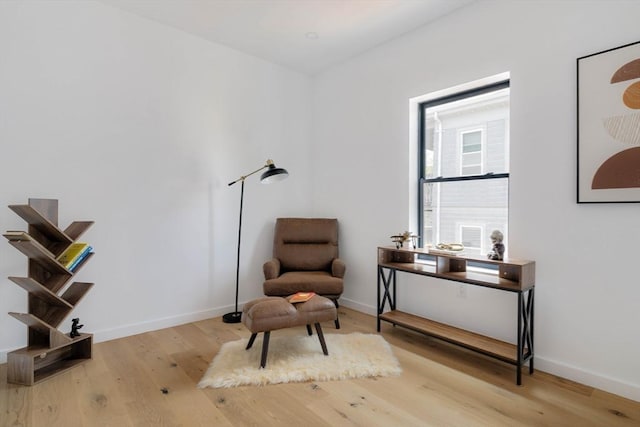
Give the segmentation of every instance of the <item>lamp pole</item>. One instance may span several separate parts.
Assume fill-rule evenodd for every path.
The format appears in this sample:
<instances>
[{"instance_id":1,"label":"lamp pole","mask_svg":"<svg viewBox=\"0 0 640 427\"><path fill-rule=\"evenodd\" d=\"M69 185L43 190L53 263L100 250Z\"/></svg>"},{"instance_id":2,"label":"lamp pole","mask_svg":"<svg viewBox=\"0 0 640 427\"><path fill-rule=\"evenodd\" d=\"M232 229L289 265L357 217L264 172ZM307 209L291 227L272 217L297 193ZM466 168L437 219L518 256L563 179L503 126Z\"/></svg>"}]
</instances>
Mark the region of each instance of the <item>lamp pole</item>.
<instances>
[{"instance_id":1,"label":"lamp pole","mask_svg":"<svg viewBox=\"0 0 640 427\"><path fill-rule=\"evenodd\" d=\"M268 183L285 178L289 175L285 169L277 168L272 160L268 159L264 165L246 175L242 176L236 180L229 183L228 186L231 186L241 180L241 191L239 215L238 237L237 250L236 283L235 296L235 311L223 315L223 323L240 323L242 313L238 310L239 288L239 275L240 265L241 243L242 220L243 208L244 186L246 178L268 167L268 169L261 177L261 182Z\"/></svg>"}]
</instances>

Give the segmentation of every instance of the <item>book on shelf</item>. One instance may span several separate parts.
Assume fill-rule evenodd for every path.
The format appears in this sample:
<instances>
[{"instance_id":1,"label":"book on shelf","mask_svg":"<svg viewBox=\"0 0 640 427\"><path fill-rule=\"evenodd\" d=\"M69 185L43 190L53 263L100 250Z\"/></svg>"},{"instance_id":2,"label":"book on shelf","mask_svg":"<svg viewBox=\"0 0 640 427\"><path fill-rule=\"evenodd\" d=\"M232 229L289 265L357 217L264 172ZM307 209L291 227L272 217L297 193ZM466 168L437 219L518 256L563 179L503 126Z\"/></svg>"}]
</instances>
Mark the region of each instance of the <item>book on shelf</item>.
<instances>
[{"instance_id":1,"label":"book on shelf","mask_svg":"<svg viewBox=\"0 0 640 427\"><path fill-rule=\"evenodd\" d=\"M289 297L289 303L296 303L305 302L312 298L312 297L316 295L315 292L298 292Z\"/></svg>"},{"instance_id":2,"label":"book on shelf","mask_svg":"<svg viewBox=\"0 0 640 427\"><path fill-rule=\"evenodd\" d=\"M91 247L86 243L80 242L73 243L57 258L58 262L68 269L72 266L75 261L85 252Z\"/></svg>"},{"instance_id":3,"label":"book on shelf","mask_svg":"<svg viewBox=\"0 0 640 427\"><path fill-rule=\"evenodd\" d=\"M68 270L72 272L77 268L88 255L92 253L92 249L94 249L90 246L88 246L88 248L84 251L81 254L72 264L72 265L68 267Z\"/></svg>"}]
</instances>

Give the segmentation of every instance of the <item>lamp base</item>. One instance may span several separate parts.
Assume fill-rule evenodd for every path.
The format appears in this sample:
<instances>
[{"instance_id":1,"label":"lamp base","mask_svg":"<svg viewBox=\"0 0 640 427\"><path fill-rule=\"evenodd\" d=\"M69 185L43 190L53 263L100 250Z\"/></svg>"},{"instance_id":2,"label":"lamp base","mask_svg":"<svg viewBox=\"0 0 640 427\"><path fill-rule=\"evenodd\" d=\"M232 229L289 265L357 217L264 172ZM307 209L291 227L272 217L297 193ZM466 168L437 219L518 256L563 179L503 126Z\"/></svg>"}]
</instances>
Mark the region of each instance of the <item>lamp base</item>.
<instances>
[{"instance_id":1,"label":"lamp base","mask_svg":"<svg viewBox=\"0 0 640 427\"><path fill-rule=\"evenodd\" d=\"M240 323L241 319L242 312L233 312L223 315L223 319L222 317L224 323Z\"/></svg>"}]
</instances>

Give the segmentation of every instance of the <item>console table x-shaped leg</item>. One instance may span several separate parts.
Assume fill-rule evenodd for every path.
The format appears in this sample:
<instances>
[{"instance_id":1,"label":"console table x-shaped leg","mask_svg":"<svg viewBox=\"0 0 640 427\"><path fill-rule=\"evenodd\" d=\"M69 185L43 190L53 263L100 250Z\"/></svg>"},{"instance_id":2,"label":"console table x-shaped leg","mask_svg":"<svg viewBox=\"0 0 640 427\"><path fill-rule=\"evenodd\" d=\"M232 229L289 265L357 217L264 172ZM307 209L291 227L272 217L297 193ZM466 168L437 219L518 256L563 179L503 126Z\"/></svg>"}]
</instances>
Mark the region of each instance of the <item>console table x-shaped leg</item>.
<instances>
[{"instance_id":1,"label":"console table x-shaped leg","mask_svg":"<svg viewBox=\"0 0 640 427\"><path fill-rule=\"evenodd\" d=\"M514 359L510 358L506 359L498 356L495 356L500 359L516 365L517 366L516 381L517 385L521 385L521 370L525 363L529 362L529 372L531 375L534 371L534 363L533 359L534 351L534 288L532 287L526 290L517 290L518 308L517 337L516 354ZM384 314L388 303L390 311L396 311L396 269L385 267L378 265L377 290L377 331L380 332L381 328L381 316L386 317ZM464 345L464 343L458 343L468 348L491 355L490 353ZM434 335L426 331L419 328L411 328L430 335ZM445 337L436 336L447 341L455 342Z\"/></svg>"}]
</instances>

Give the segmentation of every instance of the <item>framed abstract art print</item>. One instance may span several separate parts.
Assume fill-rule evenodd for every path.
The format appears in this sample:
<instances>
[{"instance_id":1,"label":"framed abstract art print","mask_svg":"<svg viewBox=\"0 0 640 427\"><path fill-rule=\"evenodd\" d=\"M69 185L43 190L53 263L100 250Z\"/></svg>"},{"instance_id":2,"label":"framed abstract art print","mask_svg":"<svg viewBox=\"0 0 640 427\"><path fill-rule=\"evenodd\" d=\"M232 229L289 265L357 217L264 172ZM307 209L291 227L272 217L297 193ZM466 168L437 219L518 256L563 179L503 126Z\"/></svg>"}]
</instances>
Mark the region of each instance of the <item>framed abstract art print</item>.
<instances>
[{"instance_id":1,"label":"framed abstract art print","mask_svg":"<svg viewBox=\"0 0 640 427\"><path fill-rule=\"evenodd\" d=\"M640 202L640 42L636 42L586 56L577 59L577 127L577 203L627 203Z\"/></svg>"}]
</instances>

